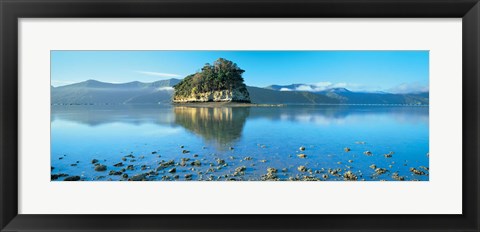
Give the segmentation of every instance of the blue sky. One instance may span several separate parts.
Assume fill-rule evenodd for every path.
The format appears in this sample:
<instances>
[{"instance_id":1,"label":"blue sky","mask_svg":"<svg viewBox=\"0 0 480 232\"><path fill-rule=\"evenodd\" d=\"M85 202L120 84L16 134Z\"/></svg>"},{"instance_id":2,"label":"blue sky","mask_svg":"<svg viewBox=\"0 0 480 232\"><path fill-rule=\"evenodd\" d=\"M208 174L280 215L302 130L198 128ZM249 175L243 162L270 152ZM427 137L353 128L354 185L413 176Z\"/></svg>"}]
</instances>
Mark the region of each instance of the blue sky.
<instances>
[{"instance_id":1,"label":"blue sky","mask_svg":"<svg viewBox=\"0 0 480 232\"><path fill-rule=\"evenodd\" d=\"M182 78L187 75L198 72L205 63L213 63L216 59L221 57L235 62L238 66L246 71L243 75L246 84L251 86L264 87L272 84L285 85L296 83L309 84L320 89L334 87L345 87L351 90L359 91L415 92L428 90L429 78L429 51L424 51L51 51L51 82L53 86L60 86L92 79L106 82L121 83L133 81L150 82L172 78Z\"/></svg>"}]
</instances>

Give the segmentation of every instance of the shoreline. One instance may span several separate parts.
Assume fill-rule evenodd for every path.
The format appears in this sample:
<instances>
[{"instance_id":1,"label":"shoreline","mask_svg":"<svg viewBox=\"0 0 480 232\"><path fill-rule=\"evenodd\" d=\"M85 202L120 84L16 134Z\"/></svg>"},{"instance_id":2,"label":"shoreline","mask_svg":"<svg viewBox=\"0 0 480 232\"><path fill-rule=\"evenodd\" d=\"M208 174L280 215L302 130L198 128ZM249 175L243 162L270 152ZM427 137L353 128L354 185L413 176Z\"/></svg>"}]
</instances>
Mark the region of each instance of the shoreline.
<instances>
[{"instance_id":1,"label":"shoreline","mask_svg":"<svg viewBox=\"0 0 480 232\"><path fill-rule=\"evenodd\" d=\"M102 103L98 104L90 103L80 104L82 103L58 104L50 104L50 106L176 106L199 107L276 107L299 106L354 106L377 107L429 107L429 105L419 105L397 104L279 104L257 103L228 102L197 102L179 103L175 103L159 103L137 104L118 104Z\"/></svg>"},{"instance_id":2,"label":"shoreline","mask_svg":"<svg viewBox=\"0 0 480 232\"><path fill-rule=\"evenodd\" d=\"M232 102L189 102L185 103L173 103L170 105L177 107L177 106L194 107L281 107L288 106L285 104L260 104L252 103Z\"/></svg>"}]
</instances>

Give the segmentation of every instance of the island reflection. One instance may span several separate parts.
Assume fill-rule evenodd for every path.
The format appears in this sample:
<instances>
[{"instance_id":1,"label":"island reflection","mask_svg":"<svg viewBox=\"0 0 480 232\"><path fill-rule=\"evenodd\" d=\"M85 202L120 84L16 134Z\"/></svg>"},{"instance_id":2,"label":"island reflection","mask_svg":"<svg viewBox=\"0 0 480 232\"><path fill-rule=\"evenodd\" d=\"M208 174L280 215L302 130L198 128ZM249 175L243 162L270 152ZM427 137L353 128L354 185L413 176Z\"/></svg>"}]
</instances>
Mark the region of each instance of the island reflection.
<instances>
[{"instance_id":1,"label":"island reflection","mask_svg":"<svg viewBox=\"0 0 480 232\"><path fill-rule=\"evenodd\" d=\"M218 145L230 144L237 140L241 137L243 129L250 112L250 107L219 107L221 108L213 107L174 107L175 123L182 126L189 131L202 137L206 141L210 143L214 142Z\"/></svg>"}]
</instances>

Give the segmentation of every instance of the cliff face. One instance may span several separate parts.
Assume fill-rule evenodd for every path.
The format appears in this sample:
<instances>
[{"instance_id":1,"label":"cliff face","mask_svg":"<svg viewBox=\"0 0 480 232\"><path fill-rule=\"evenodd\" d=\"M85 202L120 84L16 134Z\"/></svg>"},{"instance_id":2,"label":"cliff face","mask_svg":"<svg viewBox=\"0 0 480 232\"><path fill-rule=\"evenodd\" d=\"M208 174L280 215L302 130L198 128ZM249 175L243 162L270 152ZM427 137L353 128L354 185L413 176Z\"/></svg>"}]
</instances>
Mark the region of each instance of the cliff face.
<instances>
[{"instance_id":1,"label":"cliff face","mask_svg":"<svg viewBox=\"0 0 480 232\"><path fill-rule=\"evenodd\" d=\"M222 90L202 92L203 93L195 93L188 96L174 96L173 101L175 103L181 103L204 102L250 102L250 98L248 92L245 87L244 89Z\"/></svg>"},{"instance_id":2,"label":"cliff face","mask_svg":"<svg viewBox=\"0 0 480 232\"><path fill-rule=\"evenodd\" d=\"M250 97L242 76L243 70L238 67L235 63L221 58L220 58L213 63L213 65L207 64L202 68L200 72L185 77L181 82L174 86L173 102L176 103L213 102L250 102Z\"/></svg>"}]
</instances>

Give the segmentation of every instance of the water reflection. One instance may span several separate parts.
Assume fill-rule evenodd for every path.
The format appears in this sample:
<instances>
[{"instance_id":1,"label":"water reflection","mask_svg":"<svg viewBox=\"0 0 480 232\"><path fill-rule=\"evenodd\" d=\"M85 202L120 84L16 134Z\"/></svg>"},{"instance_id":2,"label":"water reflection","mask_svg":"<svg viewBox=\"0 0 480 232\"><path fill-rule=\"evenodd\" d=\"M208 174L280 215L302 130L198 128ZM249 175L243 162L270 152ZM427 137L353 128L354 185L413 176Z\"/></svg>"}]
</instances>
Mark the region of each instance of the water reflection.
<instances>
[{"instance_id":1,"label":"water reflection","mask_svg":"<svg viewBox=\"0 0 480 232\"><path fill-rule=\"evenodd\" d=\"M214 142L219 145L222 144L229 144L240 138L246 121L250 112L250 107L226 107L216 108L198 107L174 107L175 123L183 127L193 133L200 136L205 140L209 142Z\"/></svg>"},{"instance_id":2,"label":"water reflection","mask_svg":"<svg viewBox=\"0 0 480 232\"><path fill-rule=\"evenodd\" d=\"M361 124L383 118L390 118L398 124L428 124L428 107L383 107L353 106L299 106L277 107L194 107L146 105L131 106L52 106L51 121L60 120L71 121L93 127L114 123L124 123L136 125L149 124L172 127L180 126L206 141L220 145L230 144L241 138L245 124L250 120L265 119L271 121L279 121L312 124L323 126L346 124Z\"/></svg>"}]
</instances>

